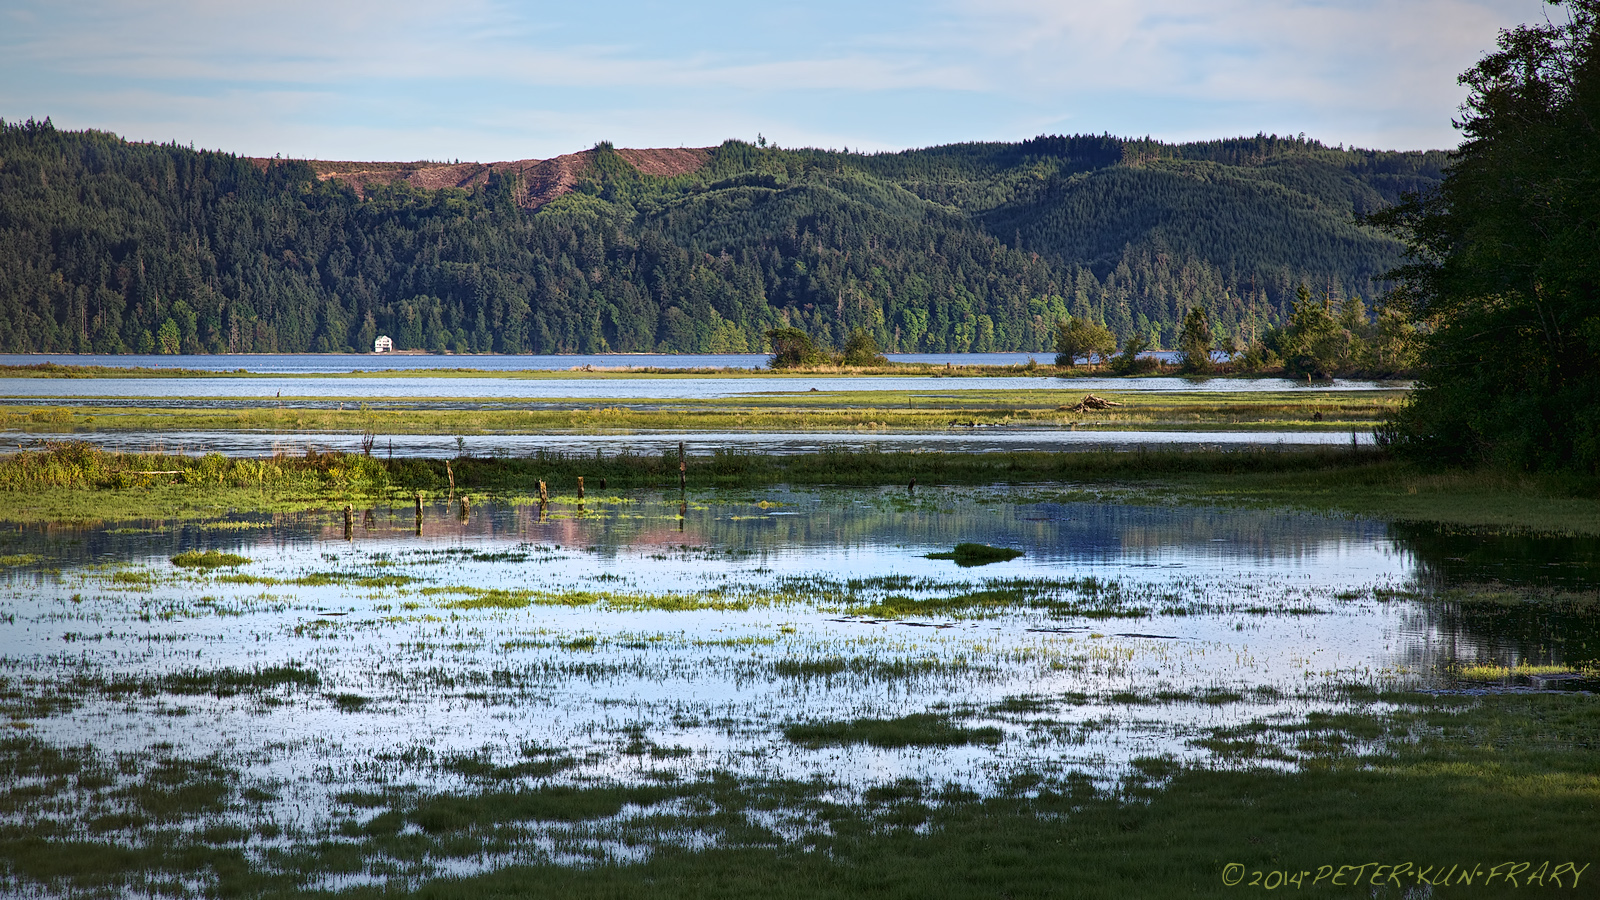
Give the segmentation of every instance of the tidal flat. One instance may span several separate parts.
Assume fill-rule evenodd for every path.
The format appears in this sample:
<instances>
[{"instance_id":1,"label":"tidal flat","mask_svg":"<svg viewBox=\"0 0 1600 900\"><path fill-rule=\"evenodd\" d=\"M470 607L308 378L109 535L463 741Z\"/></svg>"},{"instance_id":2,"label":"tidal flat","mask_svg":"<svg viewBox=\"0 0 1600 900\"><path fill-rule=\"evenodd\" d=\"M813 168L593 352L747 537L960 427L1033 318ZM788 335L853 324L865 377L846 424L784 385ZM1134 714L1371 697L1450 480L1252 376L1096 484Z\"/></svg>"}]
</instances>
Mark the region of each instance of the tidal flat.
<instances>
[{"instance_id":1,"label":"tidal flat","mask_svg":"<svg viewBox=\"0 0 1600 900\"><path fill-rule=\"evenodd\" d=\"M1422 865L1573 864L1560 886L1590 888L1600 767L1600 539L1586 535L1149 500L1045 484L901 487L734 486L677 492L638 486L540 502L522 492L428 495L422 508L382 496L352 505L99 522L22 521L0 533L0 702L10 736L0 740L0 863L4 893L41 896L744 895L759 891L795 896L1180 896L1227 894L1230 863L1314 885L1322 866L1417 863L1400 881L1363 887L1362 896L1414 896L1441 875ZM979 566L936 557L966 542L1014 552Z\"/></svg>"}]
</instances>

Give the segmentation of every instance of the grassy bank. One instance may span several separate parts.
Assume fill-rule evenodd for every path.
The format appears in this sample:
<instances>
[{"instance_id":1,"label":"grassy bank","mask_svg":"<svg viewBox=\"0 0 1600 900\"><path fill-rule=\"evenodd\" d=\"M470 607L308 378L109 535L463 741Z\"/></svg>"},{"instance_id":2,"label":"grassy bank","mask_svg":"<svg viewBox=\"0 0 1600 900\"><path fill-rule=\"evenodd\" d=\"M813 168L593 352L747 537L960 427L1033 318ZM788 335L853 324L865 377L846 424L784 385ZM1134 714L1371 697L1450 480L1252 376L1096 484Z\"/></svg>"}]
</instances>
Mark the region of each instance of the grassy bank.
<instances>
[{"instance_id":1,"label":"grassy bank","mask_svg":"<svg viewBox=\"0 0 1600 900\"><path fill-rule=\"evenodd\" d=\"M1219 451L950 453L836 451L783 456L748 453L691 454L683 461L690 490L778 485L950 485L1048 483L1087 489L1106 499L1135 503L1194 503L1247 506L1282 506L1412 520L1600 535L1600 486L1592 479L1544 477L1487 471L1432 471L1390 459L1374 449L1344 449ZM12 521L101 520L214 514L231 509L277 510L377 501L403 502L418 492L431 496L453 490L531 495L544 480L553 496L570 498L582 476L590 489L677 489L680 461L675 452L586 456L546 453L524 458L387 459L336 453L251 459L110 453L80 443L0 457L0 519Z\"/></svg>"},{"instance_id":2,"label":"grassy bank","mask_svg":"<svg viewBox=\"0 0 1600 900\"><path fill-rule=\"evenodd\" d=\"M1178 393L1109 392L1098 395L1118 405L1105 409L1074 410L1084 391L1044 386L1021 395L1013 391L966 390L946 395L901 391L808 392L700 400L658 399L603 402L554 398L533 403L486 399L437 401L399 400L365 403L356 399L303 401L247 400L250 405L218 409L211 400L186 408L95 405L0 407L0 428L49 433L111 431L272 431L398 434L602 433L659 430L733 431L939 430L955 426L1000 426L1076 427L1112 430L1371 430L1403 402L1403 391Z\"/></svg>"}]
</instances>

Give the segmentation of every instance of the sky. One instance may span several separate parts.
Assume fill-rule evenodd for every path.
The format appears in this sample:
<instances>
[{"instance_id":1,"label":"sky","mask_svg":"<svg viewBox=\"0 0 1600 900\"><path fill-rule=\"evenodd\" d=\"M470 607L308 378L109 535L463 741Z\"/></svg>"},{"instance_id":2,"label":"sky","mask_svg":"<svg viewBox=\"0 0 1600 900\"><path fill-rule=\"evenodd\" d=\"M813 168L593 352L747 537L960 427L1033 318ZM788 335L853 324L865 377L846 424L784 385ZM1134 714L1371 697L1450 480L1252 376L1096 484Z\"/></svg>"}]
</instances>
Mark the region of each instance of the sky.
<instances>
[{"instance_id":1,"label":"sky","mask_svg":"<svg viewBox=\"0 0 1600 900\"><path fill-rule=\"evenodd\" d=\"M709 0L606 0L596 3L512 2L508 0L280 0L274 3L182 0L0 0L0 116L9 121L50 116L58 128L109 130L134 140L171 141L250 155L345 160L494 160L545 158L610 141L621 147L711 146L728 138L871 151L1062 133L1106 133L1180 141L1262 133L1305 134L1333 145L1391 149L1450 148L1460 141L1451 123L1466 95L1456 77L1493 46L1499 30L1561 14L1538 0L814 0L802 4Z\"/></svg>"}]
</instances>

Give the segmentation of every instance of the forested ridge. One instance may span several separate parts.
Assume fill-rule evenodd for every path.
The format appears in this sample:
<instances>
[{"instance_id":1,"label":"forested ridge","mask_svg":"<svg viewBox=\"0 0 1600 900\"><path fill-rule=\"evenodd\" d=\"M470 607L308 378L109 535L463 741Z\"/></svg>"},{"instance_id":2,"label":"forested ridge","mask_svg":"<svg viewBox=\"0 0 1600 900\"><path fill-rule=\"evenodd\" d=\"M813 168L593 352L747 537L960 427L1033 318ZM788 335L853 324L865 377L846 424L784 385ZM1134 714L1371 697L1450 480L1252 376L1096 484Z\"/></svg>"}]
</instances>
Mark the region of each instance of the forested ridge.
<instances>
[{"instance_id":1,"label":"forested ridge","mask_svg":"<svg viewBox=\"0 0 1600 900\"><path fill-rule=\"evenodd\" d=\"M0 124L0 350L61 352L280 352L370 350L374 336L388 333L399 348L462 352L765 351L765 331L792 325L838 347L853 328L867 327L886 351L1050 350L1056 321L1069 314L1103 321L1120 339L1142 330L1171 347L1188 308L1204 304L1219 335L1249 337L1284 318L1301 283L1338 297L1374 294L1378 276L1402 262L1403 244L1355 220L1439 181L1447 158L1444 152L1381 152L1327 147L1313 140L1264 136L1179 145L1099 136L1053 137L870 154L723 143L696 172L662 177L643 175L605 142L584 154L570 190L530 211L519 175L497 170L466 189L421 190L403 181L353 185L324 177L306 160L258 160L179 146L130 143L102 131L69 132L31 121Z\"/></svg>"}]
</instances>

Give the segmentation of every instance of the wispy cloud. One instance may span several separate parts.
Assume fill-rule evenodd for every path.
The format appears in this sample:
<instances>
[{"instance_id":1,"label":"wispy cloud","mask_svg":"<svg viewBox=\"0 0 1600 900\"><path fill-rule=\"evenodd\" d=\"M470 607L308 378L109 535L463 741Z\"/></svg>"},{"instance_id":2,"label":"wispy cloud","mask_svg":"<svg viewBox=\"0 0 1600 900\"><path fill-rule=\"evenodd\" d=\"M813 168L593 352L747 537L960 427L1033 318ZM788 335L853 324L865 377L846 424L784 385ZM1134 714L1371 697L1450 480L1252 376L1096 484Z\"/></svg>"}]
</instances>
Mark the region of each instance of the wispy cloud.
<instances>
[{"instance_id":1,"label":"wispy cloud","mask_svg":"<svg viewBox=\"0 0 1600 900\"><path fill-rule=\"evenodd\" d=\"M1334 141L1395 146L1454 143L1448 120L1463 96L1454 76L1491 46L1497 29L1543 15L1540 0L1326 0L1322 2L1131 0L1085 3L1056 0L948 0L942 5L889 2L866 7L837 0L784 7L618 0L604 18L569 4L471 0L441 3L289 0L270 5L184 0L92 0L71 4L0 0L0 116L54 115L65 124L114 128L144 138L183 138L249 152L384 157L554 155L606 137L631 143L704 144L765 129L787 142L886 147L962 139L1018 137L1041 129L1109 131L1186 138L1268 130L1303 130Z\"/></svg>"}]
</instances>

